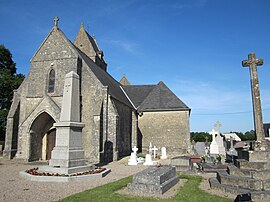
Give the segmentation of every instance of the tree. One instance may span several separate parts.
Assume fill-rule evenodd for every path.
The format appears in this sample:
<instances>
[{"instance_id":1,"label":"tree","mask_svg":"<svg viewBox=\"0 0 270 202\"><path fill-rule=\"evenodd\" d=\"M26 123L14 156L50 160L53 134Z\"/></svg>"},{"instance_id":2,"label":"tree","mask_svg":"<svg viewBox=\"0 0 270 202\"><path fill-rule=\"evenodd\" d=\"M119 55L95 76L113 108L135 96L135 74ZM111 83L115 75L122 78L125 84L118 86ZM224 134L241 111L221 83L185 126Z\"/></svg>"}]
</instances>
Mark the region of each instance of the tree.
<instances>
[{"instance_id":1,"label":"tree","mask_svg":"<svg viewBox=\"0 0 270 202\"><path fill-rule=\"evenodd\" d=\"M12 55L11 53L4 45L0 44L0 140L4 140L5 136L6 123L8 112L10 108L12 102L13 94L13 90L18 88L22 82L24 78L24 75L16 73L16 64L12 59Z\"/></svg>"},{"instance_id":2,"label":"tree","mask_svg":"<svg viewBox=\"0 0 270 202\"><path fill-rule=\"evenodd\" d=\"M194 139L195 142L205 142L207 138L208 143L209 142L213 141L212 140L212 137L209 133L203 132L192 132L190 133L191 139L191 143Z\"/></svg>"}]
</instances>

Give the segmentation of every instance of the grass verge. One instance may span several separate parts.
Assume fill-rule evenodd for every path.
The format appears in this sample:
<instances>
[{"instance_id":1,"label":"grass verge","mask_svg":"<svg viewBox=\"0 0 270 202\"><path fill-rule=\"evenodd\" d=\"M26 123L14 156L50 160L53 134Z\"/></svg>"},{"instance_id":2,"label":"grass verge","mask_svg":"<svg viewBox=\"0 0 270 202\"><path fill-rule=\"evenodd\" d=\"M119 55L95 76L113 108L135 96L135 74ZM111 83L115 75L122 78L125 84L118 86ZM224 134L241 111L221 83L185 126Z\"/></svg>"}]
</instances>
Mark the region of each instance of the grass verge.
<instances>
[{"instance_id":1,"label":"grass verge","mask_svg":"<svg viewBox=\"0 0 270 202\"><path fill-rule=\"evenodd\" d=\"M170 199L157 199L133 196L121 195L115 192L120 189L126 186L132 180L132 176L108 184L97 187L93 189L82 192L68 197L62 200L62 202L88 201L99 202L139 202L154 202L158 201L163 202L177 202L181 201L186 202L197 202L195 201L204 202L231 202L231 199L221 197L213 195L199 189L199 185L202 179L202 176L181 175L180 180L184 178L188 180L187 181L184 186L180 188L175 197Z\"/></svg>"}]
</instances>

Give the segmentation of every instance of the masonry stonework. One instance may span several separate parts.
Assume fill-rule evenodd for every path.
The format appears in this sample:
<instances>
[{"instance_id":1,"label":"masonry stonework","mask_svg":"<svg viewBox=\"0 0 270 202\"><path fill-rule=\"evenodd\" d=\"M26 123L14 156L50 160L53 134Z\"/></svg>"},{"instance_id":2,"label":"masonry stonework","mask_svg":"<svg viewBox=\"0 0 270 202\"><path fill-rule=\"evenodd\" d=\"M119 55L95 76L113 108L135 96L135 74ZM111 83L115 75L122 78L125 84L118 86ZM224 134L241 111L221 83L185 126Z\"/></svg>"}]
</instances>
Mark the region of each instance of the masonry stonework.
<instances>
[{"instance_id":1,"label":"masonry stonework","mask_svg":"<svg viewBox=\"0 0 270 202\"><path fill-rule=\"evenodd\" d=\"M159 148L166 147L167 153L171 155L174 154L181 154L186 153L189 143L189 127L189 122L187 118L189 112L185 111L162 111L158 112L144 112L142 116L139 116L139 130L142 136L142 147L143 151L147 151L149 147L150 142Z\"/></svg>"},{"instance_id":2,"label":"masonry stonework","mask_svg":"<svg viewBox=\"0 0 270 202\"><path fill-rule=\"evenodd\" d=\"M130 154L132 146L137 146L140 150L147 147L150 141L157 146L166 146L169 151L185 152L189 141L189 108L185 105L167 88L163 82L142 89L145 100L139 98L139 103L144 103L145 109L153 108L154 112L144 112L142 117L138 116L141 111L132 97L133 89L127 89L113 78L107 71L107 67L103 53L99 48L95 39L88 34L82 25L74 42L70 42L56 23L30 61L30 71L21 85L14 93L13 102L8 115L4 156L10 158L19 158L27 161L44 160L49 160L55 144L55 132L54 123L59 122L62 103L65 75L73 70L79 75L80 115L80 121L86 125L82 130L82 140L86 160L93 162L107 162L115 160ZM158 99L152 96L146 97L152 90L152 95L158 95L163 99ZM162 112L158 111L159 106L166 106L166 110ZM154 103L156 99L163 103ZM141 131L143 139L139 136Z\"/></svg>"}]
</instances>

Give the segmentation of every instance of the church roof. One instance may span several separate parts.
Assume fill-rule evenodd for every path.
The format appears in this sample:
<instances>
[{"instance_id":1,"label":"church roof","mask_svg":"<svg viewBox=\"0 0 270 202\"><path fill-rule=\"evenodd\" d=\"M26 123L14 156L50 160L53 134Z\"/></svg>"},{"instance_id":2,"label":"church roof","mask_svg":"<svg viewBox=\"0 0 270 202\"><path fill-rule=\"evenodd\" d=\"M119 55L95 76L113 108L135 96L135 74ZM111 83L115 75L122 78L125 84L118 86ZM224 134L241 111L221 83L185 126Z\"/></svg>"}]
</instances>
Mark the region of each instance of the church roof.
<instances>
[{"instance_id":1,"label":"church roof","mask_svg":"<svg viewBox=\"0 0 270 202\"><path fill-rule=\"evenodd\" d=\"M139 111L161 111L182 110L190 110L187 105L184 104L166 85L161 81L156 85L135 85L123 86L124 89L130 99L138 110Z\"/></svg>"},{"instance_id":2,"label":"church roof","mask_svg":"<svg viewBox=\"0 0 270 202\"><path fill-rule=\"evenodd\" d=\"M120 101L128 106L133 107L132 105L121 88L121 84L113 78L110 74L105 71L104 71L91 60L88 56L78 49L77 49L81 57L89 67L98 79L104 86L108 86L108 91L109 95L113 97L115 99Z\"/></svg>"},{"instance_id":3,"label":"church roof","mask_svg":"<svg viewBox=\"0 0 270 202\"><path fill-rule=\"evenodd\" d=\"M129 97L130 99L133 103L136 108L138 108L146 98L151 91L152 91L155 86L156 85L125 85L127 86L122 86L124 90Z\"/></svg>"},{"instance_id":4,"label":"church roof","mask_svg":"<svg viewBox=\"0 0 270 202\"><path fill-rule=\"evenodd\" d=\"M120 84L123 85L131 85L131 84L127 79L125 75L124 74L120 81Z\"/></svg>"},{"instance_id":5,"label":"church roof","mask_svg":"<svg viewBox=\"0 0 270 202\"><path fill-rule=\"evenodd\" d=\"M87 31L85 30L83 24L82 26L81 24L80 29L73 43L73 44L83 52L91 59L96 62L96 56L98 56L101 61L106 64L105 59L104 61L103 53L100 49L94 36L93 37L89 35Z\"/></svg>"}]
</instances>

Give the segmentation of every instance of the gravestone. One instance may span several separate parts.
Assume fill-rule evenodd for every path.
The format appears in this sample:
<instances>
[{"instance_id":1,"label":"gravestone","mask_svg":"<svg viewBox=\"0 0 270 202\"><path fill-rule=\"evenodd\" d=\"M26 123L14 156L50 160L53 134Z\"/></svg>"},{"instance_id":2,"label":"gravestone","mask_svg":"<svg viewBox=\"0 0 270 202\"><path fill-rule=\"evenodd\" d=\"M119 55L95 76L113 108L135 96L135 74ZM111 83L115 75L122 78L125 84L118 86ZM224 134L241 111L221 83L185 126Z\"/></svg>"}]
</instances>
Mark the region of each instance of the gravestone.
<instances>
[{"instance_id":1,"label":"gravestone","mask_svg":"<svg viewBox=\"0 0 270 202\"><path fill-rule=\"evenodd\" d=\"M138 164L137 155L138 147L137 149L135 145L132 149L133 153L132 151L129 161L128 159L128 165L137 165Z\"/></svg>"},{"instance_id":2,"label":"gravestone","mask_svg":"<svg viewBox=\"0 0 270 202\"><path fill-rule=\"evenodd\" d=\"M176 156L178 157L173 157L171 160L171 161L170 165L175 167L177 171L188 171L192 169L192 166L191 157L187 156Z\"/></svg>"},{"instance_id":3,"label":"gravestone","mask_svg":"<svg viewBox=\"0 0 270 202\"><path fill-rule=\"evenodd\" d=\"M155 160L156 156L156 153L158 149L155 145L152 149L153 153L153 157Z\"/></svg>"},{"instance_id":4,"label":"gravestone","mask_svg":"<svg viewBox=\"0 0 270 202\"><path fill-rule=\"evenodd\" d=\"M237 159L238 154L234 147L233 140L235 139L232 137L230 137L230 148L227 152L226 158L228 162L233 162L236 157Z\"/></svg>"},{"instance_id":5,"label":"gravestone","mask_svg":"<svg viewBox=\"0 0 270 202\"><path fill-rule=\"evenodd\" d=\"M210 145L210 155L213 154L219 154L219 148L215 138L215 136L216 132L213 128L211 134L212 132L212 141Z\"/></svg>"},{"instance_id":6,"label":"gravestone","mask_svg":"<svg viewBox=\"0 0 270 202\"><path fill-rule=\"evenodd\" d=\"M131 192L141 193L146 194L144 193L155 194L163 194L176 184L177 184L179 180L179 176L176 176L176 171L175 167L169 166L164 166L156 167L152 166L140 172L133 176L133 182L128 184L128 191Z\"/></svg>"},{"instance_id":7,"label":"gravestone","mask_svg":"<svg viewBox=\"0 0 270 202\"><path fill-rule=\"evenodd\" d=\"M195 147L196 151L198 155L202 156L207 154L206 150L207 144L204 142L196 142Z\"/></svg>"},{"instance_id":8,"label":"gravestone","mask_svg":"<svg viewBox=\"0 0 270 202\"><path fill-rule=\"evenodd\" d=\"M161 150L161 157L159 158L163 159L167 159L166 148L167 147L162 147Z\"/></svg>"},{"instance_id":9,"label":"gravestone","mask_svg":"<svg viewBox=\"0 0 270 202\"><path fill-rule=\"evenodd\" d=\"M150 141L149 148L149 154L152 155L152 143Z\"/></svg>"},{"instance_id":10,"label":"gravestone","mask_svg":"<svg viewBox=\"0 0 270 202\"><path fill-rule=\"evenodd\" d=\"M223 137L221 137L220 132L220 127L222 126L219 122L218 120L216 124L213 125L216 127L217 131L216 132L217 137L216 135L215 139L218 145L219 150L219 154L224 155L225 157L226 153L224 145Z\"/></svg>"},{"instance_id":11,"label":"gravestone","mask_svg":"<svg viewBox=\"0 0 270 202\"><path fill-rule=\"evenodd\" d=\"M142 164L147 166L154 165L154 161L152 160L152 156L150 154L146 154L145 158L145 162Z\"/></svg>"}]
</instances>

